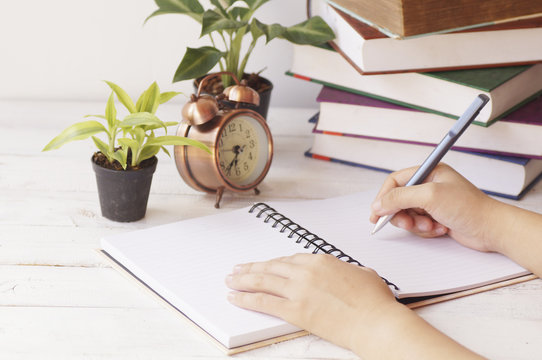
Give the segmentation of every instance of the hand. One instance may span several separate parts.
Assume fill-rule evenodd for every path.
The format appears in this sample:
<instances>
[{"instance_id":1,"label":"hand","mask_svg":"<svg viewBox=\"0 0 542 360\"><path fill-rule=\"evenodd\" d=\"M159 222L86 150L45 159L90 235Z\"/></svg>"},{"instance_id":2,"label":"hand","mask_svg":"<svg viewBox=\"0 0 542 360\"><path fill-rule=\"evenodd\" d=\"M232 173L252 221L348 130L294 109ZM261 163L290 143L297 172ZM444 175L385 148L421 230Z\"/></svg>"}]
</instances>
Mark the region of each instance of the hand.
<instances>
[{"instance_id":1,"label":"hand","mask_svg":"<svg viewBox=\"0 0 542 360\"><path fill-rule=\"evenodd\" d=\"M492 211L501 204L483 193L450 167L444 164L439 164L422 184L408 187L404 186L417 169L411 168L392 173L386 180L372 205L371 223L375 223L380 216L396 213L390 223L424 237L434 237L448 234L457 241L468 247L483 251L495 251L495 246L491 243L492 237L490 233L494 224L499 219L491 216Z\"/></svg>"},{"instance_id":2,"label":"hand","mask_svg":"<svg viewBox=\"0 0 542 360\"><path fill-rule=\"evenodd\" d=\"M227 286L240 292L232 292L228 299L234 304L243 308L265 313L282 318L288 322L344 347L352 349L359 345L359 338L370 339L369 332L390 313L392 308L401 307L386 284L373 270L346 263L330 255L298 254L288 257L280 258L265 262L238 265L226 280Z\"/></svg>"}]
</instances>

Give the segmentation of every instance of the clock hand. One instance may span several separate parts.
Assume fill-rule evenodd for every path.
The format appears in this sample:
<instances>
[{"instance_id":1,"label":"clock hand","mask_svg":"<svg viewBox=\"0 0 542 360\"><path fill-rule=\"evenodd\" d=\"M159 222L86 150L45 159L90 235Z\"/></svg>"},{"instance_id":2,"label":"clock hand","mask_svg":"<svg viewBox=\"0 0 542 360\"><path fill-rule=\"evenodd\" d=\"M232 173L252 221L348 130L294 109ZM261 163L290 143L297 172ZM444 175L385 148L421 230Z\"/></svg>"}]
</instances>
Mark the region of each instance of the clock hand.
<instances>
[{"instance_id":1,"label":"clock hand","mask_svg":"<svg viewBox=\"0 0 542 360\"><path fill-rule=\"evenodd\" d=\"M226 168L226 174L229 176L231 173L231 169L233 165L237 163L237 159L239 155L239 153L240 152L236 151L236 147L238 147L237 145L235 148L234 146L235 155L233 159L230 163Z\"/></svg>"}]
</instances>

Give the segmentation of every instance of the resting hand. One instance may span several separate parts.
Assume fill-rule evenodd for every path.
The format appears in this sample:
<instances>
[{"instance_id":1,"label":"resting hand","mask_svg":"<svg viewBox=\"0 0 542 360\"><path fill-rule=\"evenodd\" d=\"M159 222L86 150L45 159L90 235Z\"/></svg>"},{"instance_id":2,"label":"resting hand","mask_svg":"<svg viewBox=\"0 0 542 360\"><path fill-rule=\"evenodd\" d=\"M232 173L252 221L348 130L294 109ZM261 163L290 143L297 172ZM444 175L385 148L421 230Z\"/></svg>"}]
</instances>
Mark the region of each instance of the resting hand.
<instances>
[{"instance_id":1,"label":"resting hand","mask_svg":"<svg viewBox=\"0 0 542 360\"><path fill-rule=\"evenodd\" d=\"M230 288L238 291L230 293L229 300L236 306L273 315L343 347L350 349L365 359L402 359L406 356L413 359L480 359L480 357L461 346L432 327L413 312L396 301L388 287L384 282L373 270L346 263L330 255L299 254L264 262L238 265L226 281Z\"/></svg>"},{"instance_id":2,"label":"resting hand","mask_svg":"<svg viewBox=\"0 0 542 360\"><path fill-rule=\"evenodd\" d=\"M372 205L371 222L375 223L380 216L396 213L390 223L424 237L434 237L448 234L457 241L471 248L483 251L493 251L495 247L491 243L492 237L489 233L493 226L492 222L500 221L490 215L493 210L500 203L486 195L450 167L444 164L439 164L430 174L423 184L407 187L403 187L418 168L410 168L392 173L386 180Z\"/></svg>"},{"instance_id":3,"label":"resting hand","mask_svg":"<svg viewBox=\"0 0 542 360\"><path fill-rule=\"evenodd\" d=\"M391 313L391 309L403 306L396 302L392 293L384 282L373 270L346 263L330 255L297 254L289 257L280 258L265 262L251 263L237 266L232 275L228 276L226 282L229 287L240 292L232 292L229 297L230 302L240 307L265 313L284 319L288 322L344 347L352 349L359 338L369 338L367 332Z\"/></svg>"}]
</instances>

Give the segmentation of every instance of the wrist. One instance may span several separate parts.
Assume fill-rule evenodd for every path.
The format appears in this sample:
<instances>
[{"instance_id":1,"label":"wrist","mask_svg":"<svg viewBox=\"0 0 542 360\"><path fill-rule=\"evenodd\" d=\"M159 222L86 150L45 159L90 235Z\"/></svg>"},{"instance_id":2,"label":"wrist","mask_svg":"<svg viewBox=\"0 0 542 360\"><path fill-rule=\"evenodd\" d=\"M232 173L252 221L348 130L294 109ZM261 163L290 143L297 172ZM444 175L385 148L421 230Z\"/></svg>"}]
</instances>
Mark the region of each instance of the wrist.
<instances>
[{"instance_id":1,"label":"wrist","mask_svg":"<svg viewBox=\"0 0 542 360\"><path fill-rule=\"evenodd\" d=\"M514 207L489 197L488 198L482 212L482 220L479 225L482 226L482 239L485 251L494 252L504 254L505 250L505 239L509 237L510 225L510 218L513 217L511 209Z\"/></svg>"},{"instance_id":2,"label":"wrist","mask_svg":"<svg viewBox=\"0 0 542 360\"><path fill-rule=\"evenodd\" d=\"M357 321L351 329L355 329L349 335L348 348L363 358L375 358L371 355L382 353L382 349L393 345L393 339L400 335L402 321L408 313L412 313L412 311L394 299L389 302L382 304L367 312L365 309L365 316L361 317L357 317Z\"/></svg>"}]
</instances>

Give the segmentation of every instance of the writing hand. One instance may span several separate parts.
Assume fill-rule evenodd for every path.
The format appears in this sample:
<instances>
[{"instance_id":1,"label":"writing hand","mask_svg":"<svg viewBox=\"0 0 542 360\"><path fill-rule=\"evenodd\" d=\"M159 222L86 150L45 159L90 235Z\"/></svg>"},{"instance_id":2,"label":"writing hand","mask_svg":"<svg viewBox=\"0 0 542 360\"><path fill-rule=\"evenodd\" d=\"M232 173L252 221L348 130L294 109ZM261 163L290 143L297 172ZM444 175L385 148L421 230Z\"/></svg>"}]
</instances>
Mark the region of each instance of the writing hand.
<instances>
[{"instance_id":1,"label":"writing hand","mask_svg":"<svg viewBox=\"0 0 542 360\"><path fill-rule=\"evenodd\" d=\"M426 179L423 184L407 187L403 187L417 168L411 168L402 170L392 173L386 180L372 205L371 222L375 223L381 215L397 213L390 222L396 226L400 227L424 237L434 237L448 234L457 241L471 248L483 251L493 251L494 247L488 234L493 221L499 221L491 216L492 211L497 208L499 203L486 195L450 167L444 164L439 164Z\"/></svg>"}]
</instances>

